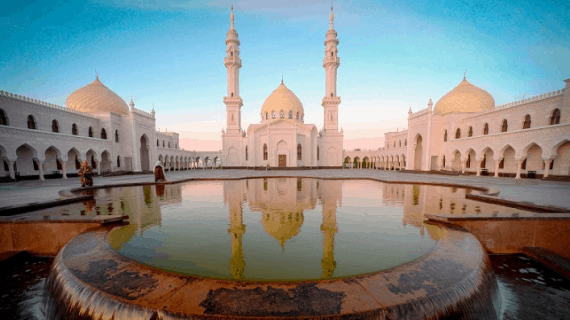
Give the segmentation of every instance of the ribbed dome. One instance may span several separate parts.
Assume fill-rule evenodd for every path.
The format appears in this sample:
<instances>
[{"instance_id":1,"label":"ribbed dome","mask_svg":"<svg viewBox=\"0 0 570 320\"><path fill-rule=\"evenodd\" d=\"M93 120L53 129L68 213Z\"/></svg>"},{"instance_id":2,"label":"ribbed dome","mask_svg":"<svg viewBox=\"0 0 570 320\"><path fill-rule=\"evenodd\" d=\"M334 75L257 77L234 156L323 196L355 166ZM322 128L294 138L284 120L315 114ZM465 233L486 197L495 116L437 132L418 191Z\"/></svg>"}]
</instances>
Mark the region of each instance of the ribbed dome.
<instances>
[{"instance_id":1,"label":"ribbed dome","mask_svg":"<svg viewBox=\"0 0 570 320\"><path fill-rule=\"evenodd\" d=\"M83 87L76 90L67 98L66 103L67 108L88 113L105 112L111 112L119 114L129 114L129 108L125 101L102 83L101 83L97 77L93 82Z\"/></svg>"},{"instance_id":2,"label":"ribbed dome","mask_svg":"<svg viewBox=\"0 0 570 320\"><path fill-rule=\"evenodd\" d=\"M302 225L304 221L304 216L302 212L293 212L289 213L285 212L271 212L268 218L265 217L265 211L262 219L262 223L265 231L275 239L278 240L281 246L284 247L285 242L298 234Z\"/></svg>"},{"instance_id":3,"label":"ribbed dome","mask_svg":"<svg viewBox=\"0 0 570 320\"><path fill-rule=\"evenodd\" d=\"M263 120L266 120L265 114L267 113L269 116L268 120L272 120L272 112L274 111L276 114L276 119L280 119L280 113L283 109L286 119L290 118L289 117L289 111L292 111L293 120L296 120L296 115L298 111L299 115L299 120L303 119L304 113L304 109L302 104L298 97L289 89L282 83L272 93L265 101L263 105L262 104L261 115Z\"/></svg>"},{"instance_id":4,"label":"ribbed dome","mask_svg":"<svg viewBox=\"0 0 570 320\"><path fill-rule=\"evenodd\" d=\"M452 90L442 97L436 104L434 111L434 113L442 115L449 113L466 113L477 112L483 110L491 109L495 107L495 100L488 92L470 83L464 78L462 82Z\"/></svg>"}]
</instances>

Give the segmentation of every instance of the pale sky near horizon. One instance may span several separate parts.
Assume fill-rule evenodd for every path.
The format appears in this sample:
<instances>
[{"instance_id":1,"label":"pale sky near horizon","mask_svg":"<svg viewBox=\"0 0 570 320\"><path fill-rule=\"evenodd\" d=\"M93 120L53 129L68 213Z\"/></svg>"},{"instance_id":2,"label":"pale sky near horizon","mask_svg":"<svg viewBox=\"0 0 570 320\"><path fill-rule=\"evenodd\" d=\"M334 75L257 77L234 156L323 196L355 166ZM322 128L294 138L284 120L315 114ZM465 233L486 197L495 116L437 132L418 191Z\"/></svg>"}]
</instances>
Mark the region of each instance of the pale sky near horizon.
<instances>
[{"instance_id":1,"label":"pale sky near horizon","mask_svg":"<svg viewBox=\"0 0 570 320\"><path fill-rule=\"evenodd\" d=\"M462 80L466 68L469 82L489 92L495 98L497 105L564 88L564 79L570 78L570 13L566 1L377 1L334 1L335 25L339 40L338 95L342 98L338 122L345 132L344 149L363 148L375 149L383 146L383 133L407 128L407 111L424 109L431 95L434 103ZM0 90L6 91L62 105L69 94L94 80L96 68L101 81L126 101L132 97L137 108L150 111L154 103L159 129L180 132L181 147L190 150L221 150L221 130L225 125L226 70L223 64L231 1L133 1L92 0L88 1L15 1L4 4L0 17ZM242 126L260 122L260 110L264 101L280 83L283 72L285 84L301 99L305 109L305 123L314 123L321 129L323 115L320 103L324 95L325 77L322 65L325 35L329 23L330 1L304 0L279 1L243 0L234 2L235 24L241 43L240 93L244 103L242 110Z\"/></svg>"}]
</instances>

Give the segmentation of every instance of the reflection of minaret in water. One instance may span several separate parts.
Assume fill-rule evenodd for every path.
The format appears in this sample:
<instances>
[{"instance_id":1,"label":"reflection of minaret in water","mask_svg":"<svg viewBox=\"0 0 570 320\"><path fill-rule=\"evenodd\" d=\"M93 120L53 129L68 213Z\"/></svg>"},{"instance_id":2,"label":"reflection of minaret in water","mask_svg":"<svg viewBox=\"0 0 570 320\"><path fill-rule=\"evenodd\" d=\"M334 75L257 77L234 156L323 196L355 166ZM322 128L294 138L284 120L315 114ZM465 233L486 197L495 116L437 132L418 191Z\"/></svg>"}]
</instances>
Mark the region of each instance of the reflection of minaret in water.
<instances>
[{"instance_id":1,"label":"reflection of minaret in water","mask_svg":"<svg viewBox=\"0 0 570 320\"><path fill-rule=\"evenodd\" d=\"M232 256L230 260L231 273L235 279L242 279L244 276L244 271L245 263L243 255L242 238L245 231L245 226L243 223L243 219L241 197L242 199L241 185L241 181L224 181L224 198L228 203L230 227L227 232L231 234L231 246Z\"/></svg>"},{"instance_id":2,"label":"reflection of minaret in water","mask_svg":"<svg viewBox=\"0 0 570 320\"><path fill-rule=\"evenodd\" d=\"M322 279L331 278L336 268L336 262L334 258L334 237L338 230L336 219L337 200L341 198L340 192L342 192L342 183L339 184L337 181L322 181L321 197L321 201L323 209L322 213L323 221L321 227L321 231L323 231L323 257L321 262L323 273Z\"/></svg>"}]
</instances>

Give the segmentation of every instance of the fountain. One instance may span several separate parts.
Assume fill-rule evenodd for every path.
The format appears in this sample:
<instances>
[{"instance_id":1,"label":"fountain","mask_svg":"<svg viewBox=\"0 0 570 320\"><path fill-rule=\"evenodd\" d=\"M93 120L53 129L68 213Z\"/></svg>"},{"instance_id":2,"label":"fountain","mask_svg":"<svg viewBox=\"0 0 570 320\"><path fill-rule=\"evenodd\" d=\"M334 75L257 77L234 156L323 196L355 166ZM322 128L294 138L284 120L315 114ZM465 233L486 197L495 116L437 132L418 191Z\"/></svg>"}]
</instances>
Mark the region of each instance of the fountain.
<instances>
[{"instance_id":1,"label":"fountain","mask_svg":"<svg viewBox=\"0 0 570 320\"><path fill-rule=\"evenodd\" d=\"M480 211L483 204L463 198L469 190L434 186L392 185L371 181L330 180L302 178L265 178L136 187L117 189L106 201L130 216L130 225L81 234L69 242L57 256L46 286L48 319L185 319L222 318L249 319L253 317L288 318L292 317L309 318L438 319L497 319L497 284L486 253L474 236L463 230L441 225L425 224L422 217L427 211L447 210L451 207L459 214ZM497 210L515 210L496 206Z\"/></svg>"}]
</instances>

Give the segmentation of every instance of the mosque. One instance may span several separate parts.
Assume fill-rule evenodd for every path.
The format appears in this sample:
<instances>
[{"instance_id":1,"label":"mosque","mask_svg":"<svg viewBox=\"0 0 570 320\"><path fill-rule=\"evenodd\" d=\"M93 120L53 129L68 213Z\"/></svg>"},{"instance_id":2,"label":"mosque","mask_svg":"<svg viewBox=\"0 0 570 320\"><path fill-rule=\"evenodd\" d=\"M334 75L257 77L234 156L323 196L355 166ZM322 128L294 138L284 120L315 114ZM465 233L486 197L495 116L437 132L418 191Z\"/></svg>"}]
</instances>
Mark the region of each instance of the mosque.
<instances>
[{"instance_id":1,"label":"mosque","mask_svg":"<svg viewBox=\"0 0 570 320\"><path fill-rule=\"evenodd\" d=\"M344 151L344 166L348 168L368 168L388 170L431 171L449 171L466 174L521 178L531 177L556 179L557 178L568 179L570 172L570 79L565 80L565 88L525 99L497 106L493 97L486 91L470 83L464 75L463 81L437 101L434 108L431 97L425 109L413 113L411 108L408 113L408 129L403 131L386 133L384 146L377 150Z\"/></svg>"},{"instance_id":2,"label":"mosque","mask_svg":"<svg viewBox=\"0 0 570 320\"><path fill-rule=\"evenodd\" d=\"M239 91L239 71L241 64L238 35L234 27L233 6L230 17L231 27L227 33L225 65L227 69L228 82L227 95L223 100L226 105L227 119L226 130L222 130L223 160L225 167L341 167L343 158L343 131L338 129L338 110L341 99L336 92L337 70L340 64L337 47L339 43L336 32L333 27L334 16L331 7L330 20L330 27L326 35L324 65L326 76L325 96L322 101L324 121L324 127L320 132L314 124L304 124L304 106L298 98L283 82L269 95L261 107L261 124L252 124L244 131L241 126L241 108L243 104Z\"/></svg>"},{"instance_id":3,"label":"mosque","mask_svg":"<svg viewBox=\"0 0 570 320\"><path fill-rule=\"evenodd\" d=\"M0 177L8 180L31 178L43 180L47 178L66 178L70 175L76 175L80 167L80 162L85 159L99 174L113 172L150 171L157 160L162 160L166 170L182 170L198 167L207 167L221 164L220 152L199 152L182 150L179 146L179 134L174 132L162 132L156 130L156 113L153 106L151 113L136 108L132 98L128 106L124 100L100 81L97 75L92 83L76 90L68 96L65 107L6 92L0 90L0 157L3 163L0 167Z\"/></svg>"}]
</instances>

